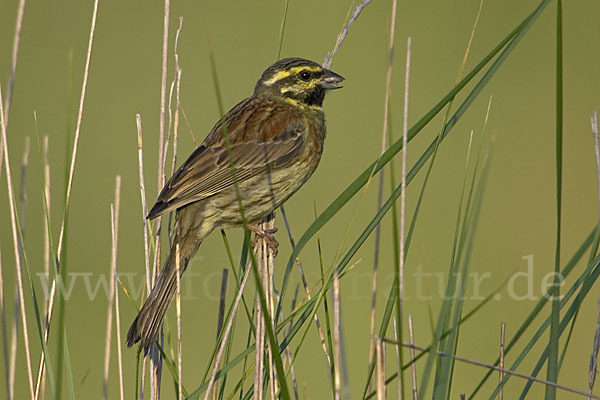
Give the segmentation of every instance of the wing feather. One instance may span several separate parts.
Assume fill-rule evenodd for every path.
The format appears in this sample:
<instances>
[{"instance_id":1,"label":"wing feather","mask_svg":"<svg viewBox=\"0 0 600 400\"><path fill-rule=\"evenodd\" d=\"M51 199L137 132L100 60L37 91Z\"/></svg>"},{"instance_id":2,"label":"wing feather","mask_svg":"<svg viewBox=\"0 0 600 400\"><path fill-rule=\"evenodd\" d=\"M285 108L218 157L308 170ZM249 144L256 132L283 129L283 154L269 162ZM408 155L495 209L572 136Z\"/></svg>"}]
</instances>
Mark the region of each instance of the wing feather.
<instances>
[{"instance_id":1,"label":"wing feather","mask_svg":"<svg viewBox=\"0 0 600 400\"><path fill-rule=\"evenodd\" d=\"M204 141L179 168L168 181L159 196L157 201L147 217L152 219L172 210L217 194L232 187L235 181L241 184L251 178L268 170L284 167L290 163L294 155L301 150L304 144L304 132L307 126L303 115L290 108L275 102L269 103L262 99L252 97L240 103L225 116L228 129L229 147L226 143L222 123L218 123ZM234 166L235 174L231 171Z\"/></svg>"}]
</instances>

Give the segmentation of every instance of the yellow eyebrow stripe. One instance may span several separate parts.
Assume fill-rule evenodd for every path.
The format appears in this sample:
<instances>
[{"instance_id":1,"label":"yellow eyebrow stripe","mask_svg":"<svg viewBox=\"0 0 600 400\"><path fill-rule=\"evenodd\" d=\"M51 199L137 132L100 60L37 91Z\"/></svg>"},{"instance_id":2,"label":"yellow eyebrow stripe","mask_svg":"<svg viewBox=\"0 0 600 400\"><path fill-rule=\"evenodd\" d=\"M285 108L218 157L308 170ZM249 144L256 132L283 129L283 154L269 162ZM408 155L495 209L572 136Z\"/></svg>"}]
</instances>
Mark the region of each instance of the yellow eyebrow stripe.
<instances>
[{"instance_id":1,"label":"yellow eyebrow stripe","mask_svg":"<svg viewBox=\"0 0 600 400\"><path fill-rule=\"evenodd\" d=\"M264 82L264 86L265 85L269 86L280 80L304 70L312 72L317 72L321 70L321 68L317 66L312 67L308 66L300 66L298 67L294 67L287 70L276 72L271 78Z\"/></svg>"}]
</instances>

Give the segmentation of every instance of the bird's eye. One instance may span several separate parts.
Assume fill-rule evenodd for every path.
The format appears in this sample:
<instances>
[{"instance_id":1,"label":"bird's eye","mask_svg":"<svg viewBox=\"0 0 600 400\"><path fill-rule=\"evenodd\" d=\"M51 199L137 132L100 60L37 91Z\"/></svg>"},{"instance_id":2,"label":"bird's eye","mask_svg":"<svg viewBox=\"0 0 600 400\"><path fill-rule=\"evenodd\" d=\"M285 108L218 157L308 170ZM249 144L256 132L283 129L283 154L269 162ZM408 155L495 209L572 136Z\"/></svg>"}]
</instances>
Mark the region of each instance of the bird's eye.
<instances>
[{"instance_id":1,"label":"bird's eye","mask_svg":"<svg viewBox=\"0 0 600 400\"><path fill-rule=\"evenodd\" d=\"M312 75L309 71L305 70L304 70L299 73L300 80L307 81L311 79Z\"/></svg>"}]
</instances>

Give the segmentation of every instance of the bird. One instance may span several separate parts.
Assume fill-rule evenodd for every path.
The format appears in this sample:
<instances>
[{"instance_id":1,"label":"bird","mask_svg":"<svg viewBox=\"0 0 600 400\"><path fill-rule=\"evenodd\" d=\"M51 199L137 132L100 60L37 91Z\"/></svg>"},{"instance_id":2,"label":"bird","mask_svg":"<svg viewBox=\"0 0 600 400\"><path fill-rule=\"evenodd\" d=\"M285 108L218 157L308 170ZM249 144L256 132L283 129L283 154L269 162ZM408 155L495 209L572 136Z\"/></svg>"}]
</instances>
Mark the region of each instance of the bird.
<instances>
[{"instance_id":1,"label":"bird","mask_svg":"<svg viewBox=\"0 0 600 400\"><path fill-rule=\"evenodd\" d=\"M179 271L183 274L189 262L207 235L216 228L225 229L243 226L246 222L255 232L262 233L251 224L259 222L287 200L309 179L319 164L326 134L326 121L322 106L327 91L342 88L343 77L313 61L301 58L285 58L274 63L262 73L256 84L252 95L238 103L217 122L204 140L168 180L146 218L152 220L172 211L176 212L171 248L153 287L128 332L126 344L130 347L139 342L146 355L156 340L166 312L176 290L176 254L179 249Z\"/></svg>"}]
</instances>

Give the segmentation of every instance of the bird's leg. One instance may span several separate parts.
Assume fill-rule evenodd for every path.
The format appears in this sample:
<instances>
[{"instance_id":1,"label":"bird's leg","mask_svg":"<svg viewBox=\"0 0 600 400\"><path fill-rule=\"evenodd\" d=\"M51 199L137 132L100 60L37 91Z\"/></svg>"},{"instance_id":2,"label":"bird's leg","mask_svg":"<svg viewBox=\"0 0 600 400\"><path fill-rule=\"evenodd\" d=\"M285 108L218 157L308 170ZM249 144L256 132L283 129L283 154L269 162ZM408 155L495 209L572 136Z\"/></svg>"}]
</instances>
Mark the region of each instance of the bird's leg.
<instances>
[{"instance_id":1,"label":"bird's leg","mask_svg":"<svg viewBox=\"0 0 600 400\"><path fill-rule=\"evenodd\" d=\"M276 256L278 252L278 248L279 244L274 235L278 230L277 228L262 229L253 225L247 224L248 229L255 233L255 236L252 241L252 246L255 248L259 240L264 240L268 247L273 251L273 255Z\"/></svg>"}]
</instances>

